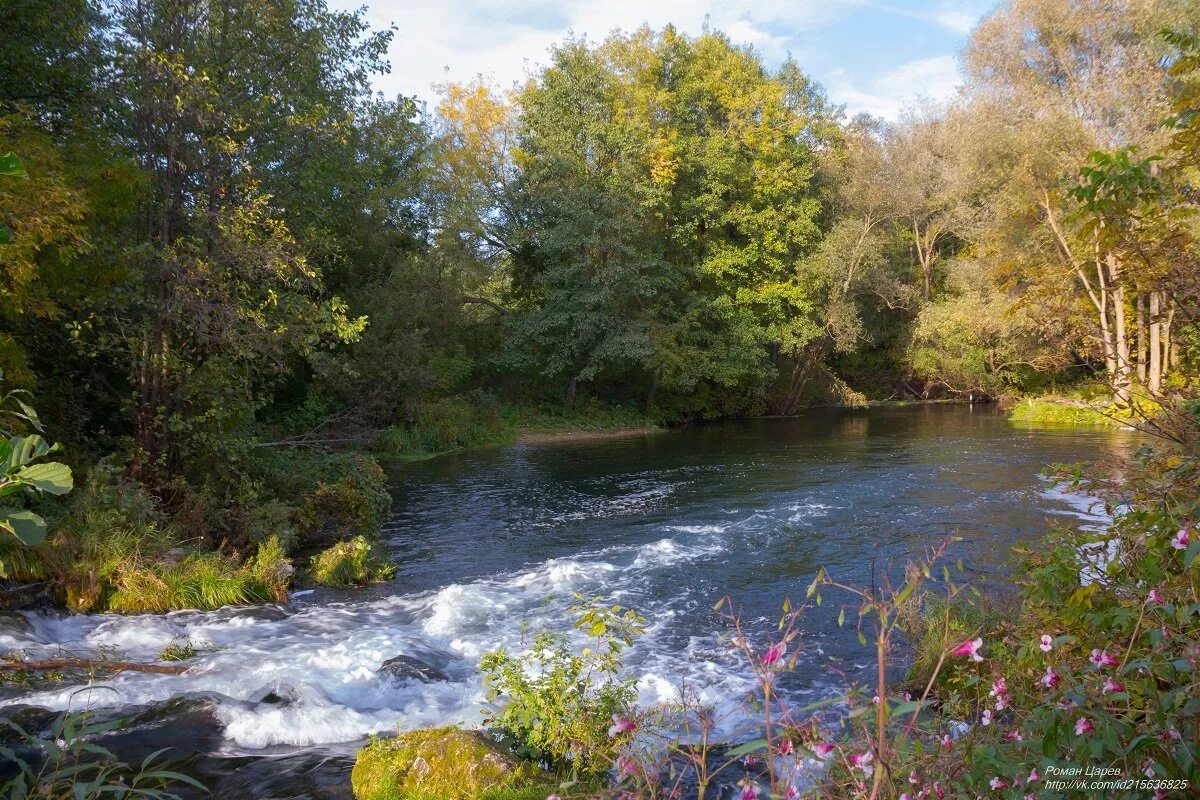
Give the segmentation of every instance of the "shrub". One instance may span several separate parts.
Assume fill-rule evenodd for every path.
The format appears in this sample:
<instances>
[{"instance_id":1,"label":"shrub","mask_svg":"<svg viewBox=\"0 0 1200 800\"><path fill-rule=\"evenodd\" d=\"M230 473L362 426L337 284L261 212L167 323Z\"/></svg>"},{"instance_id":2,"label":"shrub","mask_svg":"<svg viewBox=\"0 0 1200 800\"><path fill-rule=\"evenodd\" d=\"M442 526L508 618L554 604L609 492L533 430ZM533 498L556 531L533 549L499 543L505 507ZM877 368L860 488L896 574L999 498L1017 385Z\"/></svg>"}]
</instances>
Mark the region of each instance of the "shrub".
<instances>
[{"instance_id":1,"label":"shrub","mask_svg":"<svg viewBox=\"0 0 1200 800\"><path fill-rule=\"evenodd\" d=\"M321 477L303 500L297 515L302 534L307 537L326 536L337 539L349 536L374 536L390 516L392 502L387 490L386 475L376 461L368 455L359 453L347 453L326 460L321 469Z\"/></svg>"},{"instance_id":2,"label":"shrub","mask_svg":"<svg viewBox=\"0 0 1200 800\"><path fill-rule=\"evenodd\" d=\"M387 556L380 544L360 535L346 541L339 542L318 554L312 561L311 572L314 581L319 584L334 587L347 587L367 584L388 579L395 573L395 567L389 563Z\"/></svg>"},{"instance_id":3,"label":"shrub","mask_svg":"<svg viewBox=\"0 0 1200 800\"><path fill-rule=\"evenodd\" d=\"M517 657L501 649L486 654L481 661L488 701L500 705L487 713L486 721L521 755L556 768L570 769L586 776L600 775L611 767L636 726L629 722L635 697L634 681L621 676L621 653L642 633L644 622L635 612L616 606L606 607L578 598L582 603L571 610L577 616L575 627L588 635L593 643L577 653L562 634L551 632L537 633L528 652Z\"/></svg>"},{"instance_id":4,"label":"shrub","mask_svg":"<svg viewBox=\"0 0 1200 800\"><path fill-rule=\"evenodd\" d=\"M442 453L464 448L479 447L505 443L513 439L513 432L502 415L499 403L489 395L477 393L468 397L452 397L420 404L405 424L387 428L377 437L374 447L377 452L388 455L426 455Z\"/></svg>"}]
</instances>

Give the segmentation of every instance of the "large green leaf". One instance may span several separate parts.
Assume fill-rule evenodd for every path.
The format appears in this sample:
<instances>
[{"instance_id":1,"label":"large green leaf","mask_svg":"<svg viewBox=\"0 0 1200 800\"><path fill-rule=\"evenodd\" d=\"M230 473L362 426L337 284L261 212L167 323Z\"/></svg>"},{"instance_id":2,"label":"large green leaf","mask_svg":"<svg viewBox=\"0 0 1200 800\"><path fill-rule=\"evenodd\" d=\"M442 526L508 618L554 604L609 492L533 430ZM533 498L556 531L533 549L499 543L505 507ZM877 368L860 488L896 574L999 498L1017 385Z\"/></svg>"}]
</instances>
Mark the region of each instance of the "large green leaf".
<instances>
[{"instance_id":1,"label":"large green leaf","mask_svg":"<svg viewBox=\"0 0 1200 800\"><path fill-rule=\"evenodd\" d=\"M6 530L27 546L36 546L44 540L46 527L44 519L32 511L20 510L0 509L0 529Z\"/></svg>"},{"instance_id":2,"label":"large green leaf","mask_svg":"<svg viewBox=\"0 0 1200 800\"><path fill-rule=\"evenodd\" d=\"M28 178L28 174L24 166L15 153L10 152L0 157L0 176L16 177L21 178Z\"/></svg>"},{"instance_id":3,"label":"large green leaf","mask_svg":"<svg viewBox=\"0 0 1200 800\"><path fill-rule=\"evenodd\" d=\"M30 465L22 468L16 473L16 478L43 492L54 495L62 495L70 492L73 487L73 478L70 468L66 465L59 462L50 462L46 463Z\"/></svg>"},{"instance_id":4,"label":"large green leaf","mask_svg":"<svg viewBox=\"0 0 1200 800\"><path fill-rule=\"evenodd\" d=\"M9 439L11 449L5 462L0 463L0 472L11 473L23 467L52 452L54 448L40 436L35 434L28 436L16 436Z\"/></svg>"}]
</instances>

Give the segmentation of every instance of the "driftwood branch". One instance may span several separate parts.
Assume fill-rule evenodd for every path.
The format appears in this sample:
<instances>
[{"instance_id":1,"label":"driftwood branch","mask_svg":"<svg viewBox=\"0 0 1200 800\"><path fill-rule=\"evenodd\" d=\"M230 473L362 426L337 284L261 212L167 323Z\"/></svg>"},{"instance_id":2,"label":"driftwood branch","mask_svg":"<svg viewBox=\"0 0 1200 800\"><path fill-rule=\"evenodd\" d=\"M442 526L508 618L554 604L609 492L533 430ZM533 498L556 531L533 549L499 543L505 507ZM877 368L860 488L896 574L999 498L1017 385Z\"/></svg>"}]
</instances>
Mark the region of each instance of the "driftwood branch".
<instances>
[{"instance_id":1,"label":"driftwood branch","mask_svg":"<svg viewBox=\"0 0 1200 800\"><path fill-rule=\"evenodd\" d=\"M97 659L67 658L56 658L40 660L27 660L11 657L0 657L0 670L13 670L45 671L65 669L85 669L109 672L131 671L156 674L180 674L187 671L187 666L181 665L153 664Z\"/></svg>"}]
</instances>

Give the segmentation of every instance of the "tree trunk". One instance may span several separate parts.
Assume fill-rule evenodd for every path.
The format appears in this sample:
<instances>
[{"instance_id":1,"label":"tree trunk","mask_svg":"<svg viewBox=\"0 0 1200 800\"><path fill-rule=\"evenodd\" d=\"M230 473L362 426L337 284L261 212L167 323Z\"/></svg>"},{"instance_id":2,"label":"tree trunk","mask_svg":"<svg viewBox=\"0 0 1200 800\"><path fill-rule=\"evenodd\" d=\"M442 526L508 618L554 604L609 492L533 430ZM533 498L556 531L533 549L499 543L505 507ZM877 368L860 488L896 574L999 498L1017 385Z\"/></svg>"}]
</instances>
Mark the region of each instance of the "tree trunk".
<instances>
[{"instance_id":1,"label":"tree trunk","mask_svg":"<svg viewBox=\"0 0 1200 800\"><path fill-rule=\"evenodd\" d=\"M659 382L659 377L656 371L653 376L651 384L647 392L645 400L645 409L647 413L652 412L655 404L656 394Z\"/></svg>"},{"instance_id":2,"label":"tree trunk","mask_svg":"<svg viewBox=\"0 0 1200 800\"><path fill-rule=\"evenodd\" d=\"M575 405L577 393L577 377L573 374L568 382L565 403L567 410L573 410Z\"/></svg>"},{"instance_id":3,"label":"tree trunk","mask_svg":"<svg viewBox=\"0 0 1200 800\"><path fill-rule=\"evenodd\" d=\"M1163 358L1163 369L1164 375L1167 371L1178 369L1180 365L1180 344L1173 336L1173 322L1176 309L1165 297L1164 301L1169 306L1162 332L1164 353Z\"/></svg>"},{"instance_id":4,"label":"tree trunk","mask_svg":"<svg viewBox=\"0 0 1200 800\"><path fill-rule=\"evenodd\" d=\"M1137 350L1137 374L1139 383L1143 386L1147 386L1147 326L1146 311L1147 299L1145 294L1138 294L1136 302L1137 328L1137 340L1136 344Z\"/></svg>"},{"instance_id":5,"label":"tree trunk","mask_svg":"<svg viewBox=\"0 0 1200 800\"><path fill-rule=\"evenodd\" d=\"M1116 355L1108 314L1109 297L1108 286L1103 265L1098 259L1096 264L1099 287L1099 297L1100 303L1098 309L1105 363L1109 383L1112 387L1116 379L1117 370Z\"/></svg>"},{"instance_id":6,"label":"tree trunk","mask_svg":"<svg viewBox=\"0 0 1200 800\"><path fill-rule=\"evenodd\" d=\"M1149 307L1150 321L1149 341L1150 353L1149 374L1147 384L1147 388L1151 396L1158 396L1161 392L1161 379L1163 371L1163 349L1161 309L1161 293L1156 290L1150 293Z\"/></svg>"},{"instance_id":7,"label":"tree trunk","mask_svg":"<svg viewBox=\"0 0 1200 800\"><path fill-rule=\"evenodd\" d=\"M1119 279L1119 263L1114 254L1109 254L1106 260L1113 283L1112 295L1114 311L1114 333L1117 367L1114 400L1118 405L1125 406L1129 404L1131 398L1132 378L1131 357L1125 315L1125 290Z\"/></svg>"}]
</instances>

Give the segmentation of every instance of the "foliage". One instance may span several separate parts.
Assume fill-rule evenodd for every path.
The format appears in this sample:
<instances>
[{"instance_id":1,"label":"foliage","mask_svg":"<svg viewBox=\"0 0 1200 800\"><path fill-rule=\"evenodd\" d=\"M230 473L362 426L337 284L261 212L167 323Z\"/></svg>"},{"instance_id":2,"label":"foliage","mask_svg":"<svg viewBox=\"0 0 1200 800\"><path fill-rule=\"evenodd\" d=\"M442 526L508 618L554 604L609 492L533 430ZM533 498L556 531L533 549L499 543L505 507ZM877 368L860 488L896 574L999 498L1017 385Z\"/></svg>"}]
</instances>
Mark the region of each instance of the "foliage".
<instances>
[{"instance_id":1,"label":"foliage","mask_svg":"<svg viewBox=\"0 0 1200 800\"><path fill-rule=\"evenodd\" d=\"M389 456L403 456L437 454L459 449L478 447L509 442L514 436L498 402L493 398L483 394L464 398L453 397L419 404L409 423L388 428L381 432L374 444L375 452Z\"/></svg>"},{"instance_id":2,"label":"foliage","mask_svg":"<svg viewBox=\"0 0 1200 800\"><path fill-rule=\"evenodd\" d=\"M1010 418L1015 422L1022 423L1113 426L1122 424L1114 409L1094 406L1077 401L1060 401L1051 397L1021 400L1013 409Z\"/></svg>"},{"instance_id":3,"label":"foliage","mask_svg":"<svg viewBox=\"0 0 1200 800\"><path fill-rule=\"evenodd\" d=\"M516 656L502 649L486 653L480 663L489 702L501 704L486 711L486 724L498 731L522 756L557 769L569 769L583 776L598 776L608 769L637 726L630 719L635 692L633 679L622 676L621 655L644 630L644 620L634 612L616 605L606 606L577 595L578 604L570 611L575 617L575 627L593 641L577 653L565 635L552 632L537 633L528 652Z\"/></svg>"},{"instance_id":4,"label":"foliage","mask_svg":"<svg viewBox=\"0 0 1200 800\"><path fill-rule=\"evenodd\" d=\"M65 711L55 719L47 736L40 736L27 731L8 717L0 717L0 725L17 739L18 747L0 746L13 775L0 786L0 793L12 800L95 800L102 798L170 800L178 796L170 789L187 785L205 792L204 787L190 777L164 768L163 749L150 755L139 765L126 764L95 741L96 737L120 727L123 721L97 722L86 713Z\"/></svg>"},{"instance_id":5,"label":"foliage","mask_svg":"<svg viewBox=\"0 0 1200 800\"><path fill-rule=\"evenodd\" d=\"M74 487L71 469L61 462L45 461L46 457L58 450L58 445L49 444L37 434L17 435L12 433L7 420L11 419L39 431L43 430L37 415L29 402L31 396L24 390L11 390L0 397L0 531L16 539L20 546L32 547L41 543L45 536L46 522L40 515L24 506L28 499L37 499L45 495L59 496L67 494ZM3 555L4 551L11 548L11 541L6 541L0 548L0 579L9 576Z\"/></svg>"},{"instance_id":6,"label":"foliage","mask_svg":"<svg viewBox=\"0 0 1200 800\"><path fill-rule=\"evenodd\" d=\"M373 583L389 579L395 572L395 566L390 563L383 546L359 534L349 540L336 543L313 558L310 570L313 580L318 584L342 588Z\"/></svg>"},{"instance_id":7,"label":"foliage","mask_svg":"<svg viewBox=\"0 0 1200 800\"><path fill-rule=\"evenodd\" d=\"M349 535L374 536L389 517L392 501L386 489L386 476L379 464L367 454L349 453L319 461L321 477L304 498L297 512L301 533L309 538L318 535L340 537Z\"/></svg>"}]
</instances>

